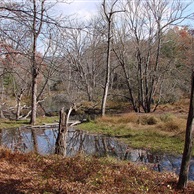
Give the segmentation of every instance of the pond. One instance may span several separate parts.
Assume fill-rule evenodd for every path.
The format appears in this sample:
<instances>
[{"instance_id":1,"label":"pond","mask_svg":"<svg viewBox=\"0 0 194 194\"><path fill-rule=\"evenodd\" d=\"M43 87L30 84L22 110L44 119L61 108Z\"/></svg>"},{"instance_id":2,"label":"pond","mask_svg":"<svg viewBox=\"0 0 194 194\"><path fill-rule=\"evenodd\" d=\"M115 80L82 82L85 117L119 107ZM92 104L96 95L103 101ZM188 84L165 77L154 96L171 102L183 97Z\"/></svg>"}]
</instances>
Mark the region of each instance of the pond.
<instances>
[{"instance_id":1,"label":"pond","mask_svg":"<svg viewBox=\"0 0 194 194\"><path fill-rule=\"evenodd\" d=\"M91 134L80 130L76 130L73 128L69 128L67 139L67 156L73 156L80 152L91 155L106 156L111 156L115 157L119 160L129 160L133 162L145 163L155 170L160 171L172 171L178 174L180 170L182 156L177 156L165 154L153 153L149 151L145 150L137 149L133 149L128 146L117 139L96 134ZM25 153L32 152L36 152L42 155L54 154L55 149L55 145L58 129L56 128L34 128L22 127L15 129L4 129L0 130L0 145L10 149L14 151L19 151ZM194 180L194 158L192 158L190 163L189 180Z\"/></svg>"}]
</instances>

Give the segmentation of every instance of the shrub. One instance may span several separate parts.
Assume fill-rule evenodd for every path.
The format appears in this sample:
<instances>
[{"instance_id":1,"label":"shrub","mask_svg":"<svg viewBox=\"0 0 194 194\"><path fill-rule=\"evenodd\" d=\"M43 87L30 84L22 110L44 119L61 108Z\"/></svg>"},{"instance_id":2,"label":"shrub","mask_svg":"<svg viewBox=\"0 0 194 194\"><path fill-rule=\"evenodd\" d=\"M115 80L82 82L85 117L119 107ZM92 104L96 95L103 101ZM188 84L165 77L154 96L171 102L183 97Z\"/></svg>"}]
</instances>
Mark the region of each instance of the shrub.
<instances>
[{"instance_id":1,"label":"shrub","mask_svg":"<svg viewBox=\"0 0 194 194\"><path fill-rule=\"evenodd\" d=\"M180 132L184 130L185 126L185 121L181 120L174 119L174 120L169 121L161 124L158 126L162 131L171 132Z\"/></svg>"},{"instance_id":2,"label":"shrub","mask_svg":"<svg viewBox=\"0 0 194 194\"><path fill-rule=\"evenodd\" d=\"M164 114L163 113L160 117L160 120L164 122L168 122L173 120L173 115L172 115L168 113Z\"/></svg>"},{"instance_id":3,"label":"shrub","mask_svg":"<svg viewBox=\"0 0 194 194\"><path fill-rule=\"evenodd\" d=\"M131 114L126 114L119 118L119 122L122 123L138 123L139 117L138 115L134 113L129 113Z\"/></svg>"},{"instance_id":4,"label":"shrub","mask_svg":"<svg viewBox=\"0 0 194 194\"><path fill-rule=\"evenodd\" d=\"M142 116L140 119L139 123L143 125L154 125L158 123L158 119L156 117L152 116Z\"/></svg>"},{"instance_id":5,"label":"shrub","mask_svg":"<svg viewBox=\"0 0 194 194\"><path fill-rule=\"evenodd\" d=\"M172 120L173 121L169 121L165 123L164 128L165 126L164 130L167 131L172 132L179 131L180 130L180 126L179 123L176 122Z\"/></svg>"},{"instance_id":6,"label":"shrub","mask_svg":"<svg viewBox=\"0 0 194 194\"><path fill-rule=\"evenodd\" d=\"M152 116L150 117L148 117L147 122L148 125L152 125L157 124L158 120L156 117Z\"/></svg>"}]
</instances>

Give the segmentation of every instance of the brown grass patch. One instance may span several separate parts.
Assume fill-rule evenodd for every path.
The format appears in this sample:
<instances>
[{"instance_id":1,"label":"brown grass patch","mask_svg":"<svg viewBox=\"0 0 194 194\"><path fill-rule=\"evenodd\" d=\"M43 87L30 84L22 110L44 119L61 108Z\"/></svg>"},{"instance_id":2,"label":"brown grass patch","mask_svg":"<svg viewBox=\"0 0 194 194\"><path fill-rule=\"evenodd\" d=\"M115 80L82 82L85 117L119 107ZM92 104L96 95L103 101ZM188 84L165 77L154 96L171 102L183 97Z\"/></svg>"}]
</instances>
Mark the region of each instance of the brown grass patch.
<instances>
[{"instance_id":1,"label":"brown grass patch","mask_svg":"<svg viewBox=\"0 0 194 194\"><path fill-rule=\"evenodd\" d=\"M159 124L158 125L159 129L163 130L161 131L172 132L181 132L185 131L186 124L186 120L184 119L179 118L175 117L170 117L170 119L165 120L165 123L164 121Z\"/></svg>"},{"instance_id":2,"label":"brown grass patch","mask_svg":"<svg viewBox=\"0 0 194 194\"><path fill-rule=\"evenodd\" d=\"M146 125L154 125L158 123L158 118L152 115L137 113L127 113L129 114L125 114L114 116L105 116L101 118L98 118L97 121L100 122L108 123L121 124L121 123L124 124L130 123Z\"/></svg>"}]
</instances>

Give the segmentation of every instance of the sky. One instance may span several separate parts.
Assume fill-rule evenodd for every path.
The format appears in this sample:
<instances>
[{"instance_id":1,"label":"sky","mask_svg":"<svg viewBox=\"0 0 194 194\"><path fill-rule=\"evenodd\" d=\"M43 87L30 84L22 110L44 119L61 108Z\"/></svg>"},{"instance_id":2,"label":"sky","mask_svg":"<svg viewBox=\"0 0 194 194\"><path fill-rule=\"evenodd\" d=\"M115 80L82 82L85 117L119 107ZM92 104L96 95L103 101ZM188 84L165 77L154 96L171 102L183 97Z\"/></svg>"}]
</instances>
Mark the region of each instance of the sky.
<instances>
[{"instance_id":1,"label":"sky","mask_svg":"<svg viewBox=\"0 0 194 194\"><path fill-rule=\"evenodd\" d=\"M54 10L56 11L58 16L58 13L63 15L66 16L75 14L74 15L78 17L77 18L85 20L88 20L93 17L97 14L102 3L102 0L47 0L47 2L58 2ZM194 12L194 0L179 0L184 3L193 2L191 7L190 8L189 12ZM25 1L30 1L28 0L3 0L3 1L7 2L5 1L18 1L16 2ZM194 22L192 21L187 25L192 25L190 26L194 27ZM126 1L124 0L118 0L118 2L121 1ZM112 0L106 0L107 2ZM174 2L170 0L169 0L169 2ZM62 2L67 2L65 3L60 3ZM137 0L133 0L131 1L135 1ZM145 0L148 1L150 0ZM1 2L2 0L0 0ZM159 1L161 0L157 0Z\"/></svg>"},{"instance_id":2,"label":"sky","mask_svg":"<svg viewBox=\"0 0 194 194\"><path fill-rule=\"evenodd\" d=\"M58 12L67 16L68 15L74 14L78 18L85 20L88 20L97 14L100 7L101 7L102 1L103 0L65 0L65 1L70 3L66 4L68 3L59 3L56 8ZM191 1L193 2L192 6L189 8L189 12L194 12L194 0L180 0L184 3L187 3ZM193 21L191 22L190 22L187 24L193 27L194 26ZM60 1L64 1L62 0L57 0ZM187 25L186 23L185 25Z\"/></svg>"},{"instance_id":3,"label":"sky","mask_svg":"<svg viewBox=\"0 0 194 194\"><path fill-rule=\"evenodd\" d=\"M69 4L65 3L60 3L57 5L57 9L59 12L60 13L65 15L74 14L79 18L86 19L86 20L92 18L98 12L98 8L99 8L102 2L102 0L71 0Z\"/></svg>"}]
</instances>

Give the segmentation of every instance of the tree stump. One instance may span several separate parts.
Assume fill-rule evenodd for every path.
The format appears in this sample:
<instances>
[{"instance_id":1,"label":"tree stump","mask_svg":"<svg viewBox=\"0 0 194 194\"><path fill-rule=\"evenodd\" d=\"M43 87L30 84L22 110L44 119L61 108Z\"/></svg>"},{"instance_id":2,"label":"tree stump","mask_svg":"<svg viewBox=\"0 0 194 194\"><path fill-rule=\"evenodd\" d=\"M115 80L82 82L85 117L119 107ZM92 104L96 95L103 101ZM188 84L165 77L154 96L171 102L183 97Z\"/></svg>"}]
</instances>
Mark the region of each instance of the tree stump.
<instances>
[{"instance_id":1,"label":"tree stump","mask_svg":"<svg viewBox=\"0 0 194 194\"><path fill-rule=\"evenodd\" d=\"M67 145L66 142L68 129L67 122L68 122L67 119L67 115L65 111L64 112L64 107L63 107L60 112L59 128L58 135L56 141L55 150L55 154L62 155L64 158L66 155L66 149Z\"/></svg>"}]
</instances>

